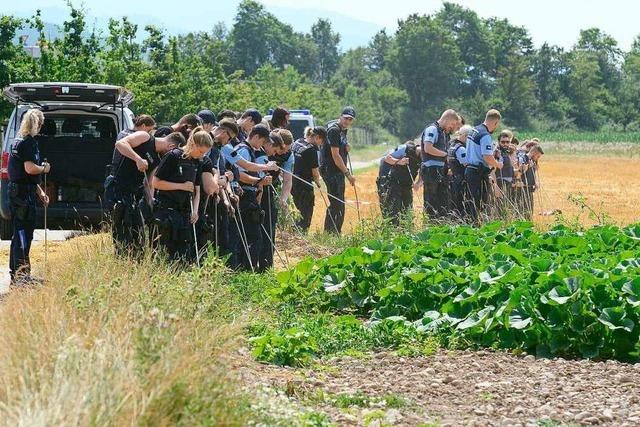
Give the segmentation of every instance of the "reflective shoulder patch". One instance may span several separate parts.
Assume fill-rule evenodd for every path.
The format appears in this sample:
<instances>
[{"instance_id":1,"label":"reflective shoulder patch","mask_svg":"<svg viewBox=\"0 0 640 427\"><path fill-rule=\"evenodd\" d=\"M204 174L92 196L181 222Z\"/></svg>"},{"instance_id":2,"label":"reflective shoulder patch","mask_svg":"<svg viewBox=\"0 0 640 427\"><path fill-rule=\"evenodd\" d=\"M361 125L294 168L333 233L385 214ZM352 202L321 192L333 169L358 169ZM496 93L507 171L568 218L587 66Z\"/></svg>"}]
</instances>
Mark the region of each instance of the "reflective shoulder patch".
<instances>
[{"instance_id":1,"label":"reflective shoulder patch","mask_svg":"<svg viewBox=\"0 0 640 427\"><path fill-rule=\"evenodd\" d=\"M466 153L461 153L461 157L464 158L466 157Z\"/></svg>"},{"instance_id":2,"label":"reflective shoulder patch","mask_svg":"<svg viewBox=\"0 0 640 427\"><path fill-rule=\"evenodd\" d=\"M492 149L492 145L486 145L486 150L491 150Z\"/></svg>"},{"instance_id":3,"label":"reflective shoulder patch","mask_svg":"<svg viewBox=\"0 0 640 427\"><path fill-rule=\"evenodd\" d=\"M429 138L430 137L434 137L436 135L433 133L428 133Z\"/></svg>"}]
</instances>

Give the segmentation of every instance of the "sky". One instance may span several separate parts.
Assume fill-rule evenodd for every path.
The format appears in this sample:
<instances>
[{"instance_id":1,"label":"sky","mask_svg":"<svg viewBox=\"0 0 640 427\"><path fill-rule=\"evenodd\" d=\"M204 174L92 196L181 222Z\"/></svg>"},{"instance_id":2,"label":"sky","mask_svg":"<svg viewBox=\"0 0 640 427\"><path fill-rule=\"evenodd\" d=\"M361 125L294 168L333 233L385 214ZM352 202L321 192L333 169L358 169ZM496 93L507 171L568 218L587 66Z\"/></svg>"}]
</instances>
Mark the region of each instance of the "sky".
<instances>
[{"instance_id":1,"label":"sky","mask_svg":"<svg viewBox=\"0 0 640 427\"><path fill-rule=\"evenodd\" d=\"M457 3L474 10L482 17L495 16L508 19L514 24L524 26L529 30L537 47L546 41L570 49L577 41L581 28L598 27L618 40L620 47L627 50L640 32L637 20L640 15L640 2L633 0L609 0L605 2L592 0L453 0ZM397 28L397 21L413 13L432 13L442 6L441 0L398 0L394 2L367 0L262 0L267 9L299 31L308 31L310 24L318 17L328 17L335 21L334 27L343 35L342 47L349 48L364 44L378 29L385 28L391 33ZM136 17L135 21L154 22L166 27L172 33L193 30L210 30L216 22L223 21L230 27L239 0L212 0L204 2L186 2L178 0L85 0L74 4L84 4L98 20L125 15ZM39 7L44 10L45 19L59 24L66 13L64 0L30 0L26 2L17 2L13 0L0 0L0 13L28 16Z\"/></svg>"}]
</instances>

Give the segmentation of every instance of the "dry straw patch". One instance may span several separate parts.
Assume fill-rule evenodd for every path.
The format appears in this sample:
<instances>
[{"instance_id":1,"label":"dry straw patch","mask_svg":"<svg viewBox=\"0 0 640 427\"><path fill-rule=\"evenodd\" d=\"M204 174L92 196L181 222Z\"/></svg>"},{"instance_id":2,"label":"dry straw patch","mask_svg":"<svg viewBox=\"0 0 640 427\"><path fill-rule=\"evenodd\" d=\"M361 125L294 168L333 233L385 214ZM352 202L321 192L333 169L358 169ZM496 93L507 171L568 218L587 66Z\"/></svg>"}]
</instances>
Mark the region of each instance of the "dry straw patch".
<instances>
[{"instance_id":1,"label":"dry straw patch","mask_svg":"<svg viewBox=\"0 0 640 427\"><path fill-rule=\"evenodd\" d=\"M234 315L228 307L233 300L229 287L222 286L221 274L212 268L206 273L178 275L148 259L136 264L116 259L111 254L111 244L104 234L79 238L60 246L60 250L50 257L49 287L13 292L0 303L0 425L105 425L244 424L245 401L238 393L226 368L225 357L234 349L242 322L231 320Z\"/></svg>"}]
</instances>

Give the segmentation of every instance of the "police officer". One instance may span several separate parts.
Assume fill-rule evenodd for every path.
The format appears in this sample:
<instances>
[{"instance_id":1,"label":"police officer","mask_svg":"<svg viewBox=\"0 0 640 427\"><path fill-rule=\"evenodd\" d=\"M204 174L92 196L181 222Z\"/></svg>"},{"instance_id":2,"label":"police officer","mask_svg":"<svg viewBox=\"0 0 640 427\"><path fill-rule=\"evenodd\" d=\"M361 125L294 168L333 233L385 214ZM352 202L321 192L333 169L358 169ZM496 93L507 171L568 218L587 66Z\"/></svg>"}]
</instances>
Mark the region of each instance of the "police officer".
<instances>
[{"instance_id":1,"label":"police officer","mask_svg":"<svg viewBox=\"0 0 640 427\"><path fill-rule=\"evenodd\" d=\"M166 250L170 260L190 263L196 258L194 235L192 225L197 222L199 209L200 179L198 175L201 160L211 148L213 143L211 135L200 127L196 127L193 131L184 147L172 150L163 157L153 178L153 186L157 191L158 206L154 218L160 248Z\"/></svg>"},{"instance_id":2,"label":"police officer","mask_svg":"<svg viewBox=\"0 0 640 427\"><path fill-rule=\"evenodd\" d=\"M422 160L421 175L424 187L423 193L424 197L424 209L431 219L439 219L446 215L448 208L448 181L446 164L449 145L449 135L459 129L462 124L460 116L453 110L449 109L445 111L437 121L426 127L421 136L421 154Z\"/></svg>"},{"instance_id":3,"label":"police officer","mask_svg":"<svg viewBox=\"0 0 640 427\"><path fill-rule=\"evenodd\" d=\"M169 126L164 126L159 128L155 131L154 136L159 137L163 137L175 132L180 132L186 140L188 139L192 130L201 124L201 119L195 114L187 114L181 118L178 122L173 125Z\"/></svg>"},{"instance_id":4,"label":"police officer","mask_svg":"<svg viewBox=\"0 0 640 427\"><path fill-rule=\"evenodd\" d=\"M515 148L512 143L514 138L513 134L510 130L506 129L500 133L498 140L499 145L496 155L496 159L502 161L503 165L501 169L495 171L496 185L496 199L498 211L502 217L506 217L513 206L514 199L513 195L514 173L514 163L513 159L515 152Z\"/></svg>"},{"instance_id":5,"label":"police officer","mask_svg":"<svg viewBox=\"0 0 640 427\"><path fill-rule=\"evenodd\" d=\"M260 177L257 171L251 171L243 167L242 164L256 164L258 151L262 149L263 145L270 142L270 133L268 127L261 125L256 125L249 134L248 141L238 144L232 154L233 158L243 160L235 162L240 172L240 182L242 190L238 206L240 219L244 241L244 246L238 255L238 265L234 267L249 271L254 271L258 268L259 256L261 249L261 224L264 214L258 202L258 192L262 190L262 187L271 185L272 179L270 175Z\"/></svg>"},{"instance_id":6,"label":"police officer","mask_svg":"<svg viewBox=\"0 0 640 427\"><path fill-rule=\"evenodd\" d=\"M402 215L405 215L413 209L413 185L420 172L421 158L415 143L413 141L409 141L401 145L383 159L384 164L389 166L386 178L384 197L380 199L383 217L389 219L393 225L398 225ZM381 167L381 174L386 169Z\"/></svg>"},{"instance_id":7,"label":"police officer","mask_svg":"<svg viewBox=\"0 0 640 427\"><path fill-rule=\"evenodd\" d=\"M464 176L466 166L468 162L467 156L466 145L468 134L473 128L468 125L464 125L456 132L448 150L447 161L450 176L449 185L450 212L454 220L463 220L465 215L464 210L465 180Z\"/></svg>"},{"instance_id":8,"label":"police officer","mask_svg":"<svg viewBox=\"0 0 640 427\"><path fill-rule=\"evenodd\" d=\"M211 241L215 248L218 255L223 256L230 256L233 252L234 248L229 241L231 222L228 195L232 193L231 184L234 179L233 166L225 160L221 150L224 145L237 136L238 128L234 121L228 118L220 121L217 127L215 127L211 133L213 138L214 144L207 156L211 161L218 184L218 191L217 195L209 199L209 204L205 201L203 205L203 211L207 218L212 229L213 238Z\"/></svg>"},{"instance_id":9,"label":"police officer","mask_svg":"<svg viewBox=\"0 0 640 427\"><path fill-rule=\"evenodd\" d=\"M300 213L301 217L297 225L301 230L305 231L309 229L313 215L315 200L313 187L308 184L314 182L319 189L321 184L320 179L318 152L327 139L327 129L321 126L307 127L305 130L305 138L297 140L292 146L292 151L295 158L293 166L293 174L305 181L294 178L291 192L295 206Z\"/></svg>"},{"instance_id":10,"label":"police officer","mask_svg":"<svg viewBox=\"0 0 640 427\"><path fill-rule=\"evenodd\" d=\"M126 136L115 143L110 175L105 180L105 207L112 216L112 235L116 253L121 255L141 249L144 242L144 229L145 223L141 205L150 202L150 189L146 180L146 174L151 174L160 161L160 157L184 143L182 134L175 132L164 138L156 138L145 131L140 130Z\"/></svg>"},{"instance_id":11,"label":"police officer","mask_svg":"<svg viewBox=\"0 0 640 427\"><path fill-rule=\"evenodd\" d=\"M152 132L156 125L155 119L149 115L143 114L136 117L133 121L134 127L131 129L125 129L119 132L117 136L116 140L120 140L129 135L135 132L139 131L143 131L148 133Z\"/></svg>"},{"instance_id":12,"label":"police officer","mask_svg":"<svg viewBox=\"0 0 640 427\"><path fill-rule=\"evenodd\" d=\"M351 128L356 117L356 113L354 107L345 107L339 119L331 122L327 125L327 142L322 147L320 159L320 171L329 195L334 196L329 198L329 205L325 215L324 228L325 232L340 234L344 220L345 208L345 177L354 187L356 180L347 166L347 158L350 147L347 138L348 129Z\"/></svg>"},{"instance_id":13,"label":"police officer","mask_svg":"<svg viewBox=\"0 0 640 427\"><path fill-rule=\"evenodd\" d=\"M490 172L494 169L502 169L503 163L495 159L494 154L495 149L491 134L495 131L501 119L501 115L499 111L492 109L487 112L484 122L476 127L469 133L466 146L468 164L465 170L465 179L467 187L468 197L465 203L466 212L474 223L478 224L480 219L480 214L486 207L491 189L491 185L489 179Z\"/></svg>"},{"instance_id":14,"label":"police officer","mask_svg":"<svg viewBox=\"0 0 640 427\"><path fill-rule=\"evenodd\" d=\"M533 219L534 205L534 193L537 189L537 176L538 162L544 153L543 149L538 143L529 145L528 151L522 150L517 152L518 162L518 175L520 183L515 188L516 193L515 198L519 213L522 218L530 221Z\"/></svg>"},{"instance_id":15,"label":"police officer","mask_svg":"<svg viewBox=\"0 0 640 427\"><path fill-rule=\"evenodd\" d=\"M281 137L284 145L276 149L276 153L268 158L270 161L274 161L280 169L271 172L274 179L274 184L276 188L281 187L280 196L278 200L279 206L283 209L288 209L288 201L291 194L293 179L292 175L295 161L295 157L292 151L293 139L293 135L289 130L281 128L277 128L273 131Z\"/></svg>"},{"instance_id":16,"label":"police officer","mask_svg":"<svg viewBox=\"0 0 640 427\"><path fill-rule=\"evenodd\" d=\"M44 115L39 109L30 109L24 114L17 137L11 147L8 168L9 179L8 190L10 210L14 230L10 248L10 258L9 262L11 281L12 285L23 285L38 281L31 277L29 254L36 222L36 199L40 200L43 205L48 205L49 199L44 190L40 187L41 175L50 172L50 164L41 161L38 143L35 137L39 132L44 122Z\"/></svg>"}]
</instances>

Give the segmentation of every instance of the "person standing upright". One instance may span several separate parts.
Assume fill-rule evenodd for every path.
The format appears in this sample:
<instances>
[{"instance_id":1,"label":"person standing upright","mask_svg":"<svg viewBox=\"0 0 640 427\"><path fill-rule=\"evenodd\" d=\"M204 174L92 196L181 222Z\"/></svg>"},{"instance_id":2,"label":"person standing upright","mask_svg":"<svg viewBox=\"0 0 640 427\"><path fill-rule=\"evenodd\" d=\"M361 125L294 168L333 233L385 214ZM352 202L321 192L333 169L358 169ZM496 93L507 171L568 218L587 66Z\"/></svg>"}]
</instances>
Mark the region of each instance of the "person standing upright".
<instances>
[{"instance_id":1,"label":"person standing upright","mask_svg":"<svg viewBox=\"0 0 640 427\"><path fill-rule=\"evenodd\" d=\"M468 214L475 224L478 224L480 220L480 214L486 207L491 189L491 185L489 179L490 172L494 169L501 169L504 164L500 161L496 160L494 156L495 148L492 138L492 134L497 128L502 117L498 110L492 109L487 112L484 122L471 130L468 136L466 147L468 164L465 170L465 178L467 186L468 197L465 203L465 207Z\"/></svg>"},{"instance_id":2,"label":"person standing upright","mask_svg":"<svg viewBox=\"0 0 640 427\"><path fill-rule=\"evenodd\" d=\"M350 148L347 137L348 128L351 128L356 117L356 110L352 107L345 107L338 119L329 123L327 127L327 142L322 146L320 160L320 171L330 197L324 223L324 231L331 233L340 234L344 220L345 208L344 196L345 192L345 177L354 187L356 180L347 166L347 158Z\"/></svg>"}]
</instances>

